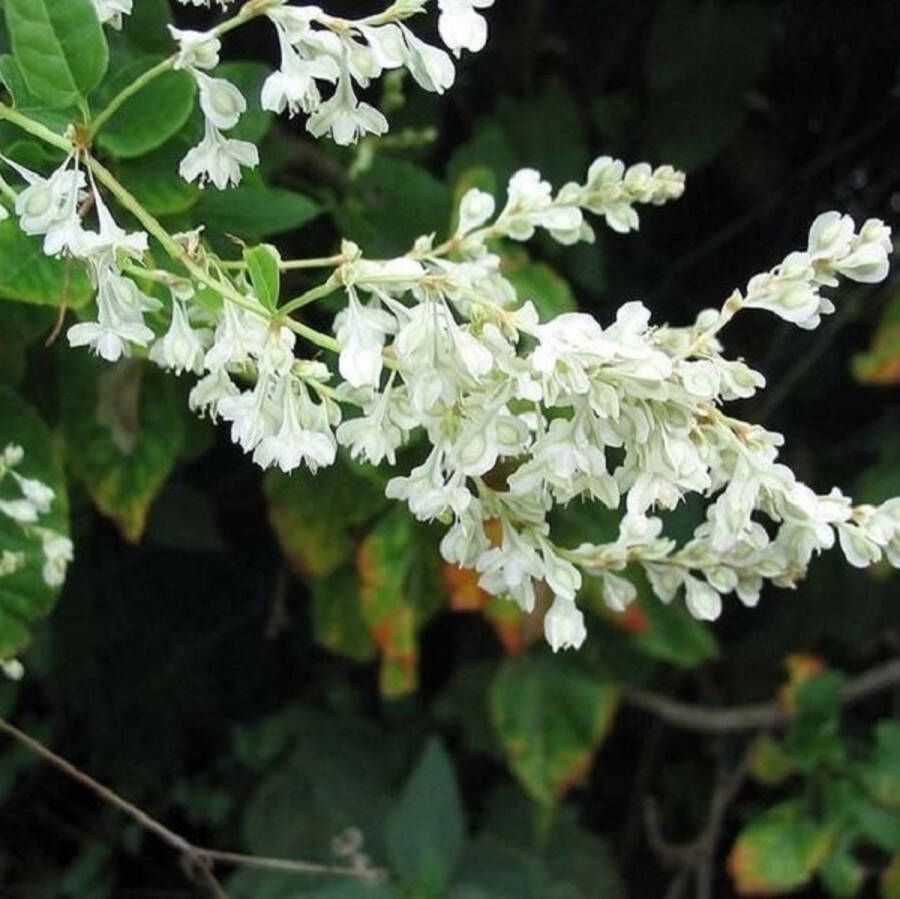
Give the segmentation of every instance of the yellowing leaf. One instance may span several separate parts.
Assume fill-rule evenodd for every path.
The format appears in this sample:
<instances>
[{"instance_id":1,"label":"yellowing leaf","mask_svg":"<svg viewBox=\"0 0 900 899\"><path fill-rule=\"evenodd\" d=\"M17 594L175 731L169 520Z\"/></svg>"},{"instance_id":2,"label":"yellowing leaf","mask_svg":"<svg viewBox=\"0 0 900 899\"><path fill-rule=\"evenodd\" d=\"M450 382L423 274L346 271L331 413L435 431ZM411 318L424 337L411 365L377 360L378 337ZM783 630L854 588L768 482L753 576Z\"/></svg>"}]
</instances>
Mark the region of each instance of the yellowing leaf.
<instances>
[{"instance_id":1,"label":"yellowing leaf","mask_svg":"<svg viewBox=\"0 0 900 899\"><path fill-rule=\"evenodd\" d=\"M382 509L386 503L379 486L359 474L340 459L336 464L313 475L308 470L300 469L289 475L271 471L265 479L264 490L268 503L269 518L279 543L294 572L303 577L319 577L332 574L353 557L362 526Z\"/></svg>"},{"instance_id":2,"label":"yellowing leaf","mask_svg":"<svg viewBox=\"0 0 900 899\"><path fill-rule=\"evenodd\" d=\"M83 483L99 510L114 521L127 541L137 542L143 534L150 506L172 471L184 447L187 420L190 413L174 379L163 372L135 360L125 360L113 366L95 359L83 351L65 351L62 356L61 398L63 432L68 449L67 460L74 473Z\"/></svg>"},{"instance_id":3,"label":"yellowing leaf","mask_svg":"<svg viewBox=\"0 0 900 899\"><path fill-rule=\"evenodd\" d=\"M418 681L418 630L427 619L445 601L439 578L438 560L433 545L404 507L397 506L384 517L361 544L357 556L363 617L381 651L382 657L380 684L382 694L388 697L397 697L415 691Z\"/></svg>"},{"instance_id":4,"label":"yellowing leaf","mask_svg":"<svg viewBox=\"0 0 900 899\"><path fill-rule=\"evenodd\" d=\"M614 685L583 672L572 660L541 653L505 662L489 691L492 721L506 752L510 768L529 794L546 809L552 808L570 787L582 781L588 773L596 750L609 732L618 700L618 693Z\"/></svg>"},{"instance_id":5,"label":"yellowing leaf","mask_svg":"<svg viewBox=\"0 0 900 899\"><path fill-rule=\"evenodd\" d=\"M808 883L830 853L835 835L831 829L812 818L802 802L791 800L772 807L750 823L739 835L729 856L728 866L737 894L743 896L771 896L789 893Z\"/></svg>"}]
</instances>

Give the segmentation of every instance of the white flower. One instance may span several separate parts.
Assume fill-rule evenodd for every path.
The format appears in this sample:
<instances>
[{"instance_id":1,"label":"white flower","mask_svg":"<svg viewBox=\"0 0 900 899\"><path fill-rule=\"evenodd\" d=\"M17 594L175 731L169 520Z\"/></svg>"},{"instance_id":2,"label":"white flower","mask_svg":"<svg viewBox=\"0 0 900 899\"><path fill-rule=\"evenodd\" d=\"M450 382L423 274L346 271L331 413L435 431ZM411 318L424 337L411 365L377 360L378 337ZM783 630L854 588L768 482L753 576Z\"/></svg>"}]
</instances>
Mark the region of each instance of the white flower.
<instances>
[{"instance_id":1,"label":"white flower","mask_svg":"<svg viewBox=\"0 0 900 899\"><path fill-rule=\"evenodd\" d=\"M36 522L39 516L39 511L35 505L29 499L14 499L12 500L0 500L0 512L9 518L20 524L28 524Z\"/></svg>"},{"instance_id":2,"label":"white flower","mask_svg":"<svg viewBox=\"0 0 900 899\"><path fill-rule=\"evenodd\" d=\"M236 125L247 107L246 99L236 86L224 79L214 78L195 70L193 73L199 87L200 106L207 121L220 130L228 130Z\"/></svg>"},{"instance_id":3,"label":"white flower","mask_svg":"<svg viewBox=\"0 0 900 899\"><path fill-rule=\"evenodd\" d=\"M439 448L435 448L423 464L413 469L408 477L394 477L386 485L385 494L388 498L406 500L411 511L419 520L426 521L445 518L451 512L456 515L462 514L471 502L472 496L463 483L462 474L455 474L447 478L443 468L443 451Z\"/></svg>"},{"instance_id":4,"label":"white flower","mask_svg":"<svg viewBox=\"0 0 900 899\"><path fill-rule=\"evenodd\" d=\"M418 84L427 91L442 94L453 85L455 78L455 69L452 61L447 53L420 40L406 26L400 26L409 52L404 63Z\"/></svg>"},{"instance_id":5,"label":"white flower","mask_svg":"<svg viewBox=\"0 0 900 899\"><path fill-rule=\"evenodd\" d=\"M556 596L550 609L544 617L544 631L546 640L555 652L561 649L580 648L587 637L583 614L577 607L573 601L560 596Z\"/></svg>"},{"instance_id":6,"label":"white flower","mask_svg":"<svg viewBox=\"0 0 900 899\"><path fill-rule=\"evenodd\" d=\"M159 308L159 302L142 293L130 279L109 270L102 274L97 294L98 321L80 323L68 328L67 337L72 347L88 346L98 355L111 363L131 353L129 345L146 346L154 339L153 331L144 324L143 312Z\"/></svg>"},{"instance_id":7,"label":"white flower","mask_svg":"<svg viewBox=\"0 0 900 899\"><path fill-rule=\"evenodd\" d=\"M351 145L366 133L381 135L388 131L388 122L382 113L368 104L359 102L354 93L348 72L344 71L338 81L337 89L330 99L324 102L307 122L307 129L313 136L320 137L330 131L333 139L338 145Z\"/></svg>"},{"instance_id":8,"label":"white flower","mask_svg":"<svg viewBox=\"0 0 900 899\"><path fill-rule=\"evenodd\" d=\"M608 606L615 611L622 612L637 598L637 589L634 584L624 578L603 570L601 574L603 589L603 596Z\"/></svg>"},{"instance_id":9,"label":"white flower","mask_svg":"<svg viewBox=\"0 0 900 899\"><path fill-rule=\"evenodd\" d=\"M493 5L494 0L438 0L440 14L438 26L441 38L449 49L459 56L464 49L473 52L481 51L486 44L488 34L487 21L475 10L488 8Z\"/></svg>"},{"instance_id":10,"label":"white flower","mask_svg":"<svg viewBox=\"0 0 900 899\"><path fill-rule=\"evenodd\" d=\"M173 67L177 69L194 69L209 70L215 68L219 63L219 55L221 48L221 41L211 32L201 32L189 30L181 30L169 24L168 28L174 40L178 41L179 49Z\"/></svg>"},{"instance_id":11,"label":"white flower","mask_svg":"<svg viewBox=\"0 0 900 899\"><path fill-rule=\"evenodd\" d=\"M148 250L148 235L143 231L128 233L117 224L98 190L92 180L91 190L98 223L98 231L84 231L75 254L89 259L93 264L97 277L102 278L108 269L116 267L119 255L138 260Z\"/></svg>"},{"instance_id":12,"label":"white flower","mask_svg":"<svg viewBox=\"0 0 900 899\"><path fill-rule=\"evenodd\" d=\"M68 566L74 558L74 549L72 541L65 536L49 530L44 530L42 534L42 548L44 556L44 563L42 569L42 577L47 586L54 588L60 587L64 583Z\"/></svg>"},{"instance_id":13,"label":"white flower","mask_svg":"<svg viewBox=\"0 0 900 899\"><path fill-rule=\"evenodd\" d=\"M312 23L323 15L321 8L314 6L293 6L287 5L287 0L277 0L273 7L267 10L265 14L279 30L283 32L290 43L296 45L301 44L311 36Z\"/></svg>"},{"instance_id":14,"label":"white flower","mask_svg":"<svg viewBox=\"0 0 900 899\"><path fill-rule=\"evenodd\" d=\"M464 236L481 227L494 216L496 203L492 195L473 187L462 197L459 210L459 223L457 229L457 236Z\"/></svg>"},{"instance_id":15,"label":"white flower","mask_svg":"<svg viewBox=\"0 0 900 899\"><path fill-rule=\"evenodd\" d=\"M186 371L202 373L205 349L204 343L209 332L195 330L191 327L183 304L173 297L171 322L167 333L155 342L150 352L150 359L162 368L171 369L178 375Z\"/></svg>"},{"instance_id":16,"label":"white flower","mask_svg":"<svg viewBox=\"0 0 900 899\"><path fill-rule=\"evenodd\" d=\"M55 494L51 488L38 480L24 477L13 471L12 475L19 487L23 496L34 508L38 514L45 514L51 507Z\"/></svg>"},{"instance_id":17,"label":"white flower","mask_svg":"<svg viewBox=\"0 0 900 899\"><path fill-rule=\"evenodd\" d=\"M209 7L211 0L177 0L183 5L198 7ZM225 10L235 1L233 0L212 0L220 9Z\"/></svg>"},{"instance_id":18,"label":"white flower","mask_svg":"<svg viewBox=\"0 0 900 899\"><path fill-rule=\"evenodd\" d=\"M263 86L261 100L264 109L279 113L287 109L291 117L301 110L306 113L314 112L322 101L316 81L323 80L333 83L339 78L340 70L334 59L326 55L303 59L288 39L286 31L282 28L277 28L281 52L281 67L267 78Z\"/></svg>"},{"instance_id":19,"label":"white flower","mask_svg":"<svg viewBox=\"0 0 900 899\"><path fill-rule=\"evenodd\" d=\"M277 431L266 436L260 441L254 453L254 461L263 468L276 466L288 474L304 462L313 474L321 467L327 467L334 463L336 456L336 442L323 407L313 403L304 385L292 377L283 378L281 386L281 422Z\"/></svg>"},{"instance_id":20,"label":"white flower","mask_svg":"<svg viewBox=\"0 0 900 899\"><path fill-rule=\"evenodd\" d=\"M218 189L223 190L230 186L239 184L242 178L241 166L255 168L259 162L258 150L254 144L243 141L225 138L217 128L207 121L204 139L201 143L189 151L180 164L179 173L188 182L199 180L201 186L211 181Z\"/></svg>"},{"instance_id":21,"label":"white flower","mask_svg":"<svg viewBox=\"0 0 900 899\"><path fill-rule=\"evenodd\" d=\"M208 370L215 371L230 366L241 366L262 355L268 336L268 324L265 318L241 307L230 300L224 298L222 315L216 328L213 343L205 357L204 364Z\"/></svg>"},{"instance_id":22,"label":"white flower","mask_svg":"<svg viewBox=\"0 0 900 899\"><path fill-rule=\"evenodd\" d=\"M132 14L132 8L133 0L92 0L101 24L111 24L115 29L120 29L122 25L122 16Z\"/></svg>"},{"instance_id":23,"label":"white flower","mask_svg":"<svg viewBox=\"0 0 900 899\"><path fill-rule=\"evenodd\" d=\"M225 368L221 367L214 369L197 383L192 389L189 396L189 405L191 410L201 415L209 414L211 420L215 421L219 416L219 405L222 400L237 396L240 392L236 386L231 380Z\"/></svg>"},{"instance_id":24,"label":"white flower","mask_svg":"<svg viewBox=\"0 0 900 899\"><path fill-rule=\"evenodd\" d=\"M24 676L25 671L24 667L20 661L16 659L0 660L0 669L6 677L13 681L20 681Z\"/></svg>"},{"instance_id":25,"label":"white flower","mask_svg":"<svg viewBox=\"0 0 900 899\"><path fill-rule=\"evenodd\" d=\"M3 550L0 554L0 578L9 576L25 567L26 563L26 557L24 552L18 551Z\"/></svg>"},{"instance_id":26,"label":"white flower","mask_svg":"<svg viewBox=\"0 0 900 899\"><path fill-rule=\"evenodd\" d=\"M381 309L361 304L354 289L350 288L348 292L348 306L335 321L335 331L340 347L339 368L342 376L354 387L375 387L379 385L383 365L382 352L386 335L396 330L396 320L388 313Z\"/></svg>"},{"instance_id":27,"label":"white flower","mask_svg":"<svg viewBox=\"0 0 900 899\"><path fill-rule=\"evenodd\" d=\"M707 583L688 574L684 579L686 604L693 617L702 620L711 621L715 620L720 616L722 608L721 595Z\"/></svg>"}]
</instances>

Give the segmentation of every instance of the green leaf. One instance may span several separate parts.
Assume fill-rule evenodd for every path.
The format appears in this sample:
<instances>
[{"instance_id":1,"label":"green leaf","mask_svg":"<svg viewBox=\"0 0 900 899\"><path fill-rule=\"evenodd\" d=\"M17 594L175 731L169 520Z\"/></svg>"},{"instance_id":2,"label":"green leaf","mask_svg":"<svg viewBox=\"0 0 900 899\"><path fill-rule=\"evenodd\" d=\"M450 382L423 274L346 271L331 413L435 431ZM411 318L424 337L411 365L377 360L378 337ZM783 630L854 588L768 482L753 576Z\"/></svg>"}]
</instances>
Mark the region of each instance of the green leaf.
<instances>
[{"instance_id":1,"label":"green leaf","mask_svg":"<svg viewBox=\"0 0 900 899\"><path fill-rule=\"evenodd\" d=\"M349 828L361 835L363 843L357 847L378 867L384 864L382 833L391 804L390 788L400 773L397 769L403 752L395 737L355 717L330 715L312 708L291 708L277 716L282 721L267 719L254 729L262 734L268 749L262 755L274 763L262 779L254 773L255 791L245 806L243 829L245 849L253 853L335 864L334 840L347 838ZM296 874L246 870L230 880L228 895L258 899L295 899L308 894L307 890L326 889L321 880L301 881ZM393 889L372 887L372 899L399 899ZM254 734L245 729L240 737L245 755L254 742Z\"/></svg>"},{"instance_id":2,"label":"green leaf","mask_svg":"<svg viewBox=\"0 0 900 899\"><path fill-rule=\"evenodd\" d=\"M864 770L864 777L869 790L873 796L879 803L895 808L900 809L900 724L893 721L882 721L876 727L876 747L873 757Z\"/></svg>"},{"instance_id":3,"label":"green leaf","mask_svg":"<svg viewBox=\"0 0 900 899\"><path fill-rule=\"evenodd\" d=\"M26 303L57 306L65 305L71 308L78 308L89 302L93 295L93 291L83 266L76 261L53 259L43 254L41 237L24 235L13 218L0 222L0 257L3 261L0 271L0 298Z\"/></svg>"},{"instance_id":4,"label":"green leaf","mask_svg":"<svg viewBox=\"0 0 900 899\"><path fill-rule=\"evenodd\" d=\"M749 110L745 97L763 71L773 30L773 14L770 7L752 0L739 0L725 7L714 4L699 4L691 0L667 0L657 8L646 55L646 72L651 95L648 118L648 141L655 156L680 167L695 168L711 160L738 132Z\"/></svg>"},{"instance_id":5,"label":"green leaf","mask_svg":"<svg viewBox=\"0 0 900 899\"><path fill-rule=\"evenodd\" d=\"M845 681L842 675L832 670L811 678L798 686L794 700L796 711L791 729L786 740L786 748L793 762L800 770L813 771L823 765L838 765L843 761L846 750L839 731L840 725L841 693Z\"/></svg>"},{"instance_id":6,"label":"green leaf","mask_svg":"<svg viewBox=\"0 0 900 899\"><path fill-rule=\"evenodd\" d=\"M380 684L382 695L394 698L410 693L417 688L419 651L417 631L444 602L443 588L440 579L441 560L436 551L437 542L431 533L422 528L403 506L395 506L378 523L361 545L357 554L357 568L360 578L363 615L382 653Z\"/></svg>"},{"instance_id":7,"label":"green leaf","mask_svg":"<svg viewBox=\"0 0 900 899\"><path fill-rule=\"evenodd\" d=\"M763 735L756 738L752 744L749 756L749 770L752 777L758 782L768 786L779 786L794 773L794 767L789 754L785 750L784 744L769 735Z\"/></svg>"},{"instance_id":8,"label":"green leaf","mask_svg":"<svg viewBox=\"0 0 900 899\"><path fill-rule=\"evenodd\" d=\"M320 645L337 654L359 662L370 662L377 654L377 646L362 615L359 581L352 569L343 569L333 574L316 580L312 587L312 623L315 640Z\"/></svg>"},{"instance_id":9,"label":"green leaf","mask_svg":"<svg viewBox=\"0 0 900 899\"><path fill-rule=\"evenodd\" d=\"M546 321L558 315L577 310L578 305L570 285L555 269L543 262L527 262L504 273L514 287L520 300L524 302L530 300L535 304L542 321Z\"/></svg>"},{"instance_id":10,"label":"green leaf","mask_svg":"<svg viewBox=\"0 0 900 899\"><path fill-rule=\"evenodd\" d=\"M860 830L878 847L887 852L900 852L900 813L866 800L861 800L856 807L856 823Z\"/></svg>"},{"instance_id":11,"label":"green leaf","mask_svg":"<svg viewBox=\"0 0 900 899\"><path fill-rule=\"evenodd\" d=\"M542 834L535 829L534 807L520 790L504 785L493 792L488 801L479 835L464 855L456 881L460 886L453 894L453 899L482 896L490 898L541 899L566 896L572 899L624 899L625 891L609 845L579 824L576 809L565 805L555 816L549 833Z\"/></svg>"},{"instance_id":12,"label":"green leaf","mask_svg":"<svg viewBox=\"0 0 900 899\"><path fill-rule=\"evenodd\" d=\"M108 62L108 48L92 0L6 0L6 15L14 52L29 90L50 106L63 107L76 104L98 85L105 74Z\"/></svg>"},{"instance_id":13,"label":"green leaf","mask_svg":"<svg viewBox=\"0 0 900 899\"><path fill-rule=\"evenodd\" d=\"M497 116L511 144L516 150L520 162L538 168L544 177L558 188L568 181L584 179L589 162L588 144L582 111L573 92L561 83L551 82L544 85L539 93L523 99L506 97L500 100Z\"/></svg>"},{"instance_id":14,"label":"green leaf","mask_svg":"<svg viewBox=\"0 0 900 899\"><path fill-rule=\"evenodd\" d=\"M633 635L633 640L641 651L652 657L682 668L694 668L717 657L719 653L717 641L712 629L696 619L681 605L663 603L646 592L640 591L636 606L646 615L646 627Z\"/></svg>"},{"instance_id":15,"label":"green leaf","mask_svg":"<svg viewBox=\"0 0 900 899\"><path fill-rule=\"evenodd\" d=\"M336 212L339 225L348 238L358 243L367 255L386 257L403 253L410 248L418 236L447 230L451 216L451 194L449 188L424 169L404 160L377 156L372 165L353 184L352 194Z\"/></svg>"},{"instance_id":16,"label":"green leaf","mask_svg":"<svg viewBox=\"0 0 900 899\"><path fill-rule=\"evenodd\" d=\"M196 88L194 79L186 71L168 71L157 77L124 103L98 134L97 142L105 151L124 159L140 157L161 146L181 130L193 111ZM163 57L145 57L132 61L105 84L102 95L98 97L98 105L105 105L124 88L161 61Z\"/></svg>"},{"instance_id":17,"label":"green leaf","mask_svg":"<svg viewBox=\"0 0 900 899\"><path fill-rule=\"evenodd\" d=\"M270 245L265 244L258 246L244 249L244 261L246 262L250 279L257 297L264 306L271 312L275 312L279 305L281 277L279 265L280 261L280 256L276 248Z\"/></svg>"},{"instance_id":18,"label":"green leaf","mask_svg":"<svg viewBox=\"0 0 900 899\"><path fill-rule=\"evenodd\" d=\"M18 385L24 376L26 367L26 351L31 344L51 333L56 315L51 308L15 303L0 303L0 381L4 381L11 385Z\"/></svg>"},{"instance_id":19,"label":"green leaf","mask_svg":"<svg viewBox=\"0 0 900 899\"><path fill-rule=\"evenodd\" d=\"M117 169L117 175L124 185L148 211L157 216L175 215L186 212L196 205L200 198L201 192L195 185L186 183L178 173L178 164L187 149L177 138L155 151L137 160L122 162Z\"/></svg>"},{"instance_id":20,"label":"green leaf","mask_svg":"<svg viewBox=\"0 0 900 899\"><path fill-rule=\"evenodd\" d=\"M143 534L150 506L174 468L184 445L186 420L190 414L174 378L149 365L132 359L112 365L96 359L82 351L63 351L61 359L61 406L63 431L67 448L67 460L73 472L83 483L98 509L116 523L125 539L136 543Z\"/></svg>"},{"instance_id":21,"label":"green leaf","mask_svg":"<svg viewBox=\"0 0 900 899\"><path fill-rule=\"evenodd\" d=\"M729 857L728 867L737 893L742 896L764 896L788 892L808 884L831 851L834 835L831 829L812 818L803 803L798 800L789 800L772 807L755 819L740 832Z\"/></svg>"},{"instance_id":22,"label":"green leaf","mask_svg":"<svg viewBox=\"0 0 900 899\"><path fill-rule=\"evenodd\" d=\"M900 899L900 854L895 854L882 873L879 884L880 888L880 896L884 899Z\"/></svg>"},{"instance_id":23,"label":"green leaf","mask_svg":"<svg viewBox=\"0 0 900 899\"><path fill-rule=\"evenodd\" d=\"M465 836L464 814L452 762L438 740L431 740L404 788L398 804L393 808L386 822L385 838L389 862L403 883L420 891L425 896L441 896L448 885L459 860Z\"/></svg>"},{"instance_id":24,"label":"green leaf","mask_svg":"<svg viewBox=\"0 0 900 899\"><path fill-rule=\"evenodd\" d=\"M256 240L299 228L319 215L322 209L305 195L289 190L247 184L225 191L206 190L203 194L197 208L197 220L205 223L210 232L234 234L249 240Z\"/></svg>"},{"instance_id":25,"label":"green leaf","mask_svg":"<svg viewBox=\"0 0 900 899\"><path fill-rule=\"evenodd\" d=\"M0 660L10 658L24 648L28 641L32 623L50 613L58 597L59 588L47 584L42 573L45 561L41 535L0 513L0 552L24 553L24 566L10 574L0 577ZM22 477L37 480L51 489L54 495L48 512L40 516L35 524L65 537L69 535L67 492L61 461L49 430L33 409L10 389L0 385L0 454L10 443L24 449L24 457L14 470ZM22 490L10 475L0 478L0 499L14 500L22 498Z\"/></svg>"},{"instance_id":26,"label":"green leaf","mask_svg":"<svg viewBox=\"0 0 900 899\"><path fill-rule=\"evenodd\" d=\"M122 37L136 48L146 53L166 55L172 51L172 38L166 27L172 23L171 9L168 0L139 0L134 3L132 13L123 19Z\"/></svg>"},{"instance_id":27,"label":"green leaf","mask_svg":"<svg viewBox=\"0 0 900 899\"><path fill-rule=\"evenodd\" d=\"M233 83L241 92L247 100L247 108L237 125L228 132L228 138L247 141L259 145L266 136L277 118L272 113L262 109L260 98L263 84L270 73L270 68L262 63L247 61L236 61L221 64L217 69L215 74Z\"/></svg>"},{"instance_id":28,"label":"green leaf","mask_svg":"<svg viewBox=\"0 0 900 899\"><path fill-rule=\"evenodd\" d=\"M859 895L865 880L866 875L863 867L850 852L846 846L839 850L832 853L822 867L820 874L821 878L831 895L842 899Z\"/></svg>"},{"instance_id":29,"label":"green leaf","mask_svg":"<svg viewBox=\"0 0 900 899\"><path fill-rule=\"evenodd\" d=\"M319 472L314 476L305 470L298 470L289 476L273 471L267 474L263 488L268 502L269 519L282 550L295 573L303 577L322 577L333 573L351 559L356 547L356 536L364 524L384 508L387 503L379 486L359 475L340 456L336 464Z\"/></svg>"},{"instance_id":30,"label":"green leaf","mask_svg":"<svg viewBox=\"0 0 900 899\"><path fill-rule=\"evenodd\" d=\"M612 684L586 674L574 662L542 653L520 659L507 661L500 670L491 688L490 699L492 720L505 749L510 767L530 795L546 809L552 808L567 790L586 776L595 752L610 730L619 695Z\"/></svg>"}]
</instances>

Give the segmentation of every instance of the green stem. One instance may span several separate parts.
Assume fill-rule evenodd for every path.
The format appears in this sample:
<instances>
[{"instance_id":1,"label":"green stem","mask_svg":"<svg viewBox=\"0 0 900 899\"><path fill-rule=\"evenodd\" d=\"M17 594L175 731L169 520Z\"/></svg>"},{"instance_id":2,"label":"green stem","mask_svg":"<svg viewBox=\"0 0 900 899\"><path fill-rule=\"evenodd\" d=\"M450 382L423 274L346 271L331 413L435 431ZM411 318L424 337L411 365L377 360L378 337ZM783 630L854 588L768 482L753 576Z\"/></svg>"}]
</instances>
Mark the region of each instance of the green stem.
<instances>
[{"instance_id":1,"label":"green stem","mask_svg":"<svg viewBox=\"0 0 900 899\"><path fill-rule=\"evenodd\" d=\"M176 57L172 56L166 59L149 69L118 93L100 113L93 120L89 134L92 141L109 119L133 96L158 77L173 67Z\"/></svg>"},{"instance_id":2,"label":"green stem","mask_svg":"<svg viewBox=\"0 0 900 899\"><path fill-rule=\"evenodd\" d=\"M116 199L121 206L132 214L150 235L154 237L174 260L178 262L198 281L205 284L229 300L263 317L267 317L266 311L257 303L244 296L231 284L213 277L194 261L187 252L118 180L104 165L91 156L86 156L86 162L94 176ZM5 119L25 131L67 152L72 152L74 148L70 141L15 110L0 103L0 119ZM338 352L340 348L335 339L299 322L285 318L285 324L308 342L332 352ZM330 279L326 283L291 302L280 311L283 316L320 296L324 296L336 289L336 284Z\"/></svg>"},{"instance_id":3,"label":"green stem","mask_svg":"<svg viewBox=\"0 0 900 899\"><path fill-rule=\"evenodd\" d=\"M326 268L338 266L346 260L342 254L334 256L303 259L282 260L279 264L279 270L284 271L300 270L314 268ZM219 261L220 266L227 270L243 270L248 267L244 260Z\"/></svg>"},{"instance_id":4,"label":"green stem","mask_svg":"<svg viewBox=\"0 0 900 899\"><path fill-rule=\"evenodd\" d=\"M302 323L292 319L287 319L283 322L286 326L309 342L319 347L334 353L340 352L340 346L337 340L310 327Z\"/></svg>"},{"instance_id":5,"label":"green stem","mask_svg":"<svg viewBox=\"0 0 900 899\"><path fill-rule=\"evenodd\" d=\"M74 148L70 140L8 106L0 103L0 119L4 119L15 125L24 131L68 153L73 152Z\"/></svg>"},{"instance_id":6,"label":"green stem","mask_svg":"<svg viewBox=\"0 0 900 899\"><path fill-rule=\"evenodd\" d=\"M177 54L169 57L145 72L113 98L104 110L94 118L89 135L92 140L109 119L133 96L158 77L173 68L177 58ZM237 14L214 28L211 33L215 37L219 37L239 27L251 19L263 14L270 8L276 5L276 0L250 0Z\"/></svg>"},{"instance_id":7,"label":"green stem","mask_svg":"<svg viewBox=\"0 0 900 899\"><path fill-rule=\"evenodd\" d=\"M93 157L88 157L88 164L96 178L104 185L117 200L121 206L133 214L149 234L156 238L170 256L177 261L195 278L238 305L260 315L266 316L262 306L239 293L233 285L217 279L210 275L192 259L185 249L172 238L166 230L113 175L110 171Z\"/></svg>"},{"instance_id":8,"label":"green stem","mask_svg":"<svg viewBox=\"0 0 900 899\"><path fill-rule=\"evenodd\" d=\"M289 301L279 311L281 315L287 316L305 306L334 292L338 285L333 278L329 278L326 282Z\"/></svg>"},{"instance_id":9,"label":"green stem","mask_svg":"<svg viewBox=\"0 0 900 899\"><path fill-rule=\"evenodd\" d=\"M17 198L17 193L5 180L1 175L0 177L0 194L11 203L14 204Z\"/></svg>"}]
</instances>

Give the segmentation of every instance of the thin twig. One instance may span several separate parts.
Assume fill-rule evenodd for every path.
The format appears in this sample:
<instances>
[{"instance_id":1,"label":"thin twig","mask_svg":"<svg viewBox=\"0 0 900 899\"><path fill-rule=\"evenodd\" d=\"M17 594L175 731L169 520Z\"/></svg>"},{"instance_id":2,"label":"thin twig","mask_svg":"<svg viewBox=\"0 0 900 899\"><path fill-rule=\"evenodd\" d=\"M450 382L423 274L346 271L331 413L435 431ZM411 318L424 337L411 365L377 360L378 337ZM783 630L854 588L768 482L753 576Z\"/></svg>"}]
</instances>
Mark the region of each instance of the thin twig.
<instances>
[{"instance_id":1,"label":"thin twig","mask_svg":"<svg viewBox=\"0 0 900 899\"><path fill-rule=\"evenodd\" d=\"M33 753L88 789L106 803L118 809L179 853L186 873L193 879L201 879L206 883L215 899L229 899L214 875L215 863L231 866L289 873L346 877L368 881L381 880L387 876L385 869L340 866L269 857L262 857L222 851L196 846L51 750L1 717L0 730Z\"/></svg>"},{"instance_id":2,"label":"thin twig","mask_svg":"<svg viewBox=\"0 0 900 899\"><path fill-rule=\"evenodd\" d=\"M651 797L646 800L644 807L647 838L651 848L666 868L673 868L676 872L668 888L667 897L680 897L693 877L696 887L695 899L712 899L714 883L714 864L727 812L745 782L749 759L749 751L730 772L721 759L717 767L716 782L709 804L706 821L699 833L690 841L678 843L669 841L663 834L658 806Z\"/></svg>"},{"instance_id":3,"label":"thin twig","mask_svg":"<svg viewBox=\"0 0 900 899\"><path fill-rule=\"evenodd\" d=\"M623 698L626 703L650 713L676 728L711 734L724 734L783 727L790 723L791 717L776 701L728 707L701 706L682 702L640 687L628 686L623 689ZM900 657L875 667L847 683L842 692L842 705L850 705L891 687L900 686Z\"/></svg>"}]
</instances>

